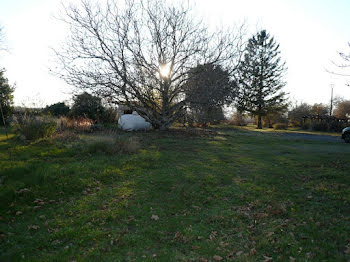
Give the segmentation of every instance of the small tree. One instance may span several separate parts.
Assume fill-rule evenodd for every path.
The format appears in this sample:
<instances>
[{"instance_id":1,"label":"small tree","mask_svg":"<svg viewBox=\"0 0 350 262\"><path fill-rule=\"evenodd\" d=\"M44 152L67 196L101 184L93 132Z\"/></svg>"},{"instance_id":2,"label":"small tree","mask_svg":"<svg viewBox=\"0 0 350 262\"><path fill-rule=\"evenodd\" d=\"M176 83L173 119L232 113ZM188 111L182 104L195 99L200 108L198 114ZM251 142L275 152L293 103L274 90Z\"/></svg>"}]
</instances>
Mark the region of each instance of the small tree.
<instances>
[{"instance_id":1,"label":"small tree","mask_svg":"<svg viewBox=\"0 0 350 262\"><path fill-rule=\"evenodd\" d=\"M0 120L0 125L4 125L5 123L5 119L6 119L10 116L13 111L13 97L14 87L10 86L8 82L8 80L4 75L5 70L0 70L0 116L1 122Z\"/></svg>"},{"instance_id":2,"label":"small tree","mask_svg":"<svg viewBox=\"0 0 350 262\"><path fill-rule=\"evenodd\" d=\"M329 115L329 106L326 105L321 103L314 103L316 104L312 105L310 113L314 115L324 116Z\"/></svg>"},{"instance_id":3,"label":"small tree","mask_svg":"<svg viewBox=\"0 0 350 262\"><path fill-rule=\"evenodd\" d=\"M233 96L236 85L233 80L231 82L229 73L220 66L209 64L199 65L191 70L189 72L189 79L185 85L185 89L186 99L191 112L194 116L197 123L204 124L210 123L221 120L224 118L222 106L230 102Z\"/></svg>"},{"instance_id":4,"label":"small tree","mask_svg":"<svg viewBox=\"0 0 350 262\"><path fill-rule=\"evenodd\" d=\"M68 106L63 102L59 102L61 103L56 103L46 107L44 110L45 113L49 113L54 116L64 116L68 114L70 110Z\"/></svg>"},{"instance_id":5,"label":"small tree","mask_svg":"<svg viewBox=\"0 0 350 262\"><path fill-rule=\"evenodd\" d=\"M244 58L239 67L239 90L237 102L237 109L242 112L246 111L258 118L258 128L262 129L262 117L272 113L278 112L287 108L286 97L286 93L281 90L286 84L283 78L286 70L285 63L281 61L280 55L279 46L271 36L264 30L262 30L248 40Z\"/></svg>"},{"instance_id":6,"label":"small tree","mask_svg":"<svg viewBox=\"0 0 350 262\"><path fill-rule=\"evenodd\" d=\"M290 123L294 126L296 126L301 127L303 122L303 117L308 116L311 114L311 107L309 104L305 103L300 103L302 104L296 105L288 112L288 118Z\"/></svg>"},{"instance_id":7,"label":"small tree","mask_svg":"<svg viewBox=\"0 0 350 262\"><path fill-rule=\"evenodd\" d=\"M77 95L73 98L74 102L74 103L71 110L71 115L74 117L85 117L89 118L93 120L99 120L100 116L104 113L104 108L102 105L101 98L92 95L88 93L84 92L83 94Z\"/></svg>"},{"instance_id":8,"label":"small tree","mask_svg":"<svg viewBox=\"0 0 350 262\"><path fill-rule=\"evenodd\" d=\"M334 112L334 116L338 118L345 119L350 119L350 100L344 100L346 101L342 101L337 104L335 109Z\"/></svg>"}]
</instances>

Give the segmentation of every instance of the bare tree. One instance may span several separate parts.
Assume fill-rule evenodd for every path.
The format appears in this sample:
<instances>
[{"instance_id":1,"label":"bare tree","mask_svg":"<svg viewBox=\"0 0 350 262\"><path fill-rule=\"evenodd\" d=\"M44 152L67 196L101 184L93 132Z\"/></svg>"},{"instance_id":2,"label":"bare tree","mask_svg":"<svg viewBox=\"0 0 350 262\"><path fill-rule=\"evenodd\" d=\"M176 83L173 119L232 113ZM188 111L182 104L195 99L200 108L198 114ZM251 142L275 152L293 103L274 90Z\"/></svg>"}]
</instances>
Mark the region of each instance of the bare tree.
<instances>
[{"instance_id":1,"label":"bare tree","mask_svg":"<svg viewBox=\"0 0 350 262\"><path fill-rule=\"evenodd\" d=\"M94 3L82 0L80 5L65 7L65 13L62 19L71 27L70 36L62 49L55 51L60 65L54 71L68 83L76 87L90 91L104 98L110 102L125 104L131 107L152 124L154 128L165 130L183 113L183 108L186 103L184 85L189 77L188 71L200 64L213 64L220 65L232 74L236 70L240 57L243 44L241 27L234 33L225 29L209 32L208 27L200 20L193 17L190 5L182 4L173 5L161 0L143 0L139 1L129 0L118 1L116 0Z\"/></svg>"},{"instance_id":2,"label":"bare tree","mask_svg":"<svg viewBox=\"0 0 350 262\"><path fill-rule=\"evenodd\" d=\"M4 30L2 26L0 26L0 52L8 50L7 49L5 42L5 39Z\"/></svg>"},{"instance_id":3,"label":"bare tree","mask_svg":"<svg viewBox=\"0 0 350 262\"><path fill-rule=\"evenodd\" d=\"M338 118L345 119L349 119L350 117L350 100L344 100L340 102L336 105L336 107L334 111L334 116L336 116Z\"/></svg>"},{"instance_id":4,"label":"bare tree","mask_svg":"<svg viewBox=\"0 0 350 262\"><path fill-rule=\"evenodd\" d=\"M350 53L338 52L339 57L341 61L342 62L338 62L332 61L333 65L337 67L337 69L335 70L326 69L327 72L332 74L335 75L346 77L350 77L350 72L348 72L348 71L350 67ZM350 83L346 83L347 86L350 86ZM350 49L350 43L349 41L348 46Z\"/></svg>"}]
</instances>

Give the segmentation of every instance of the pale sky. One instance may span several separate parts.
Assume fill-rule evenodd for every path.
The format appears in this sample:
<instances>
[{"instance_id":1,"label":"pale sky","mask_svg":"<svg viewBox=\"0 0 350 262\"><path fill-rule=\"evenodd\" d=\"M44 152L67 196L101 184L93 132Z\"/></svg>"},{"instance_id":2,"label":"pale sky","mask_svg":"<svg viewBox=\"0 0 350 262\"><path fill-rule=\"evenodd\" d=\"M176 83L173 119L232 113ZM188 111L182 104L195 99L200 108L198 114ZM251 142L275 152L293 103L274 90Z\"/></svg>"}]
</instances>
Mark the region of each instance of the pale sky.
<instances>
[{"instance_id":1,"label":"pale sky","mask_svg":"<svg viewBox=\"0 0 350 262\"><path fill-rule=\"evenodd\" d=\"M329 84L334 83L334 90L335 96L342 96L350 100L350 87L345 86L347 78L331 75L326 72L326 68L333 69L331 61L338 60L337 50L350 53L350 47L346 46L350 39L350 0L192 0L195 4L197 12L202 16L207 23L229 25L246 21L249 36L261 29L266 29L280 44L282 58L286 61L288 67L286 91L290 93L290 98L299 102L318 103L329 103L331 90ZM11 83L16 82L15 105L29 105L42 106L70 99L71 88L59 79L49 74L49 67L52 67L52 53L49 47L56 47L65 40L66 30L65 25L60 21L54 18L61 6L61 2L65 3L70 1L52 0L0 0L0 25L4 27L4 31L9 53L0 53L0 66L7 70L6 75Z\"/></svg>"}]
</instances>

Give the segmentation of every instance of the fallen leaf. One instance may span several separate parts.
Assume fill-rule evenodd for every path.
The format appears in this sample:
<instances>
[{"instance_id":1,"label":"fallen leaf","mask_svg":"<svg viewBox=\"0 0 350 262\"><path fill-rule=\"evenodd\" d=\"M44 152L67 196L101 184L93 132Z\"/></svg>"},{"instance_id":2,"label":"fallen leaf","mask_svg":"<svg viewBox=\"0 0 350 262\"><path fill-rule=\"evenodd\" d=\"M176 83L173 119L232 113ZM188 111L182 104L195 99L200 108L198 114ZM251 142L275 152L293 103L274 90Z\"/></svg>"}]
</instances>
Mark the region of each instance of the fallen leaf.
<instances>
[{"instance_id":1,"label":"fallen leaf","mask_svg":"<svg viewBox=\"0 0 350 262\"><path fill-rule=\"evenodd\" d=\"M217 232L216 231L212 231L209 237L210 240L214 240L216 238L217 234Z\"/></svg>"},{"instance_id":2,"label":"fallen leaf","mask_svg":"<svg viewBox=\"0 0 350 262\"><path fill-rule=\"evenodd\" d=\"M59 240L54 240L52 243L52 245L57 245L61 243L61 241Z\"/></svg>"},{"instance_id":3,"label":"fallen leaf","mask_svg":"<svg viewBox=\"0 0 350 262\"><path fill-rule=\"evenodd\" d=\"M243 253L243 251L238 251L237 253L236 251L236 256L241 256Z\"/></svg>"},{"instance_id":4,"label":"fallen leaf","mask_svg":"<svg viewBox=\"0 0 350 262\"><path fill-rule=\"evenodd\" d=\"M269 232L266 236L269 238L270 237L275 234L273 233L275 232Z\"/></svg>"},{"instance_id":5,"label":"fallen leaf","mask_svg":"<svg viewBox=\"0 0 350 262\"><path fill-rule=\"evenodd\" d=\"M252 248L249 253L251 256L254 256L257 252L255 248Z\"/></svg>"},{"instance_id":6,"label":"fallen leaf","mask_svg":"<svg viewBox=\"0 0 350 262\"><path fill-rule=\"evenodd\" d=\"M157 215L152 215L151 217L151 221L152 220L156 221L159 220L159 216Z\"/></svg>"},{"instance_id":7,"label":"fallen leaf","mask_svg":"<svg viewBox=\"0 0 350 262\"><path fill-rule=\"evenodd\" d=\"M344 251L345 254L350 254L350 242L346 247L346 249Z\"/></svg>"},{"instance_id":8,"label":"fallen leaf","mask_svg":"<svg viewBox=\"0 0 350 262\"><path fill-rule=\"evenodd\" d=\"M182 237L182 233L180 232L176 232L173 238L175 240L183 238Z\"/></svg>"},{"instance_id":9,"label":"fallen leaf","mask_svg":"<svg viewBox=\"0 0 350 262\"><path fill-rule=\"evenodd\" d=\"M222 241L221 240L220 245L221 247L225 247L229 245L229 244Z\"/></svg>"},{"instance_id":10,"label":"fallen leaf","mask_svg":"<svg viewBox=\"0 0 350 262\"><path fill-rule=\"evenodd\" d=\"M213 258L215 261L220 261L224 259L220 256L216 255L214 255Z\"/></svg>"},{"instance_id":11,"label":"fallen leaf","mask_svg":"<svg viewBox=\"0 0 350 262\"><path fill-rule=\"evenodd\" d=\"M29 225L28 228L28 230L36 230L40 229L40 226L36 225Z\"/></svg>"},{"instance_id":12,"label":"fallen leaf","mask_svg":"<svg viewBox=\"0 0 350 262\"><path fill-rule=\"evenodd\" d=\"M268 214L262 212L260 213L259 213L255 216L259 219L260 219L264 218L268 216Z\"/></svg>"},{"instance_id":13,"label":"fallen leaf","mask_svg":"<svg viewBox=\"0 0 350 262\"><path fill-rule=\"evenodd\" d=\"M21 189L15 193L21 194L24 193L26 193L30 192L30 189L26 188L22 188L24 189Z\"/></svg>"}]
</instances>

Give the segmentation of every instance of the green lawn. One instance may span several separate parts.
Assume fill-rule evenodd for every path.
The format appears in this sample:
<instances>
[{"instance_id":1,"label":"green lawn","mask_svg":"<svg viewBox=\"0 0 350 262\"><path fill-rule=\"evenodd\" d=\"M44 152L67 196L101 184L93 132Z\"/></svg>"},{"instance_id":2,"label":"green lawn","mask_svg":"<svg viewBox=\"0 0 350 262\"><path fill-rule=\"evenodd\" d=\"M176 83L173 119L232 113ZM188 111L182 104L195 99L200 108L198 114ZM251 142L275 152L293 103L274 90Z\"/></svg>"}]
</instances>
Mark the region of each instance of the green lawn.
<instances>
[{"instance_id":1,"label":"green lawn","mask_svg":"<svg viewBox=\"0 0 350 262\"><path fill-rule=\"evenodd\" d=\"M154 132L130 134L139 137L142 147L138 154L106 155L102 153L86 153L77 142L65 142L53 140L25 143L12 136L8 139L0 132L0 261L231 261L348 261L350 257L350 145L341 142L337 143L299 140L273 134L231 129L221 129L216 133L212 130L200 135L185 134L179 130L168 133Z\"/></svg>"}]
</instances>

